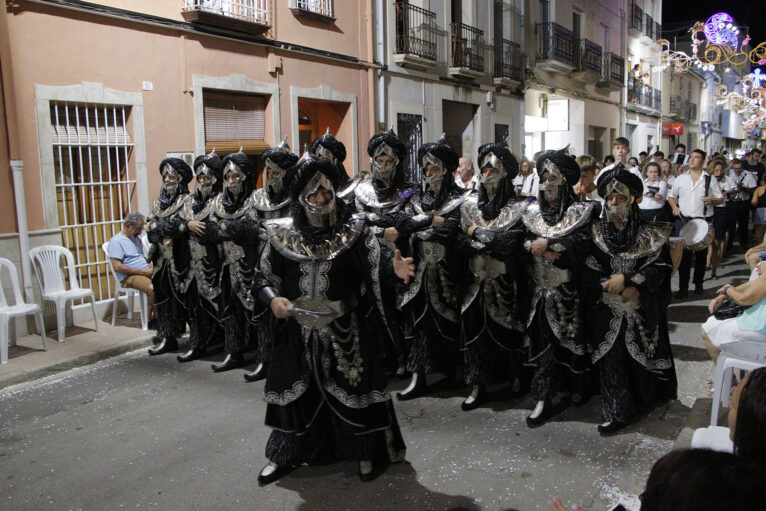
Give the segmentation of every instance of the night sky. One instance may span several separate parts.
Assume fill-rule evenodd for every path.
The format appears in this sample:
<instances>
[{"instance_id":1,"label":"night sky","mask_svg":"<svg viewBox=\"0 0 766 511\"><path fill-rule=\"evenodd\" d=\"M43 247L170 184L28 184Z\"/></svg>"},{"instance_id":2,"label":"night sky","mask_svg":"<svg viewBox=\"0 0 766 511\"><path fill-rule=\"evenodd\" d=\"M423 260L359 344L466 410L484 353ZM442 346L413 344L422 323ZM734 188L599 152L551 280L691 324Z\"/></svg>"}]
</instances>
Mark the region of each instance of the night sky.
<instances>
[{"instance_id":1,"label":"night sky","mask_svg":"<svg viewBox=\"0 0 766 511\"><path fill-rule=\"evenodd\" d=\"M664 0L662 22L663 36L672 43L674 34L680 39L689 40L689 29L695 21L706 21L710 16L719 12L727 12L733 17L741 29L741 35L748 31L741 28L748 27L753 47L766 40L766 8L763 3L757 1L743 0L731 0L727 2L722 1L700 0L685 1L679 0Z\"/></svg>"}]
</instances>

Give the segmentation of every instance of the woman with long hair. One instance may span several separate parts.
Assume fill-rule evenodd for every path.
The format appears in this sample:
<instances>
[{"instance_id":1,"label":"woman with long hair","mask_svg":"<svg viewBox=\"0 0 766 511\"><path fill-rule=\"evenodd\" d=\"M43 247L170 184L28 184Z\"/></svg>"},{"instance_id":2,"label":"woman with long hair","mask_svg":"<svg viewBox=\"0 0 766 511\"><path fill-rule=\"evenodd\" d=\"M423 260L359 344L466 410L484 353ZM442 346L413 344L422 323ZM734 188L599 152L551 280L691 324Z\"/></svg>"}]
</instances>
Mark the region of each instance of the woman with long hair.
<instances>
[{"instance_id":1,"label":"woman with long hair","mask_svg":"<svg viewBox=\"0 0 766 511\"><path fill-rule=\"evenodd\" d=\"M716 271L719 264L722 259L728 240L729 209L725 198L722 204L714 206L713 225L714 235L714 239L708 250L707 266L711 267L711 278L716 280L717 276ZM713 158L707 166L707 172L717 181L723 190L727 180L724 170L725 161L719 158Z\"/></svg>"}]
</instances>

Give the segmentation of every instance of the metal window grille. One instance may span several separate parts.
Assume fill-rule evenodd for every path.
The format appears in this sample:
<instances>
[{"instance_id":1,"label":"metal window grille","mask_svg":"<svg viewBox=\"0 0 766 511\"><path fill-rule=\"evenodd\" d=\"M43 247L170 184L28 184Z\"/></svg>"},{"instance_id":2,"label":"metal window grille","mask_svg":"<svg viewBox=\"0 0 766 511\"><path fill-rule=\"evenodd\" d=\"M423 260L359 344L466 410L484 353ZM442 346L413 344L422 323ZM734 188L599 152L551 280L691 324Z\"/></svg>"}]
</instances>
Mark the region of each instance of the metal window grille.
<instances>
[{"instance_id":1,"label":"metal window grille","mask_svg":"<svg viewBox=\"0 0 766 511\"><path fill-rule=\"evenodd\" d=\"M64 246L74 254L76 274L81 285L92 289L98 301L112 298L113 284L106 256L100 246L121 230L123 217L130 211L136 188L134 163L131 158L133 143L127 128L130 107L120 106L51 102L50 107L52 131L51 136L56 178L55 182L59 220Z\"/></svg>"},{"instance_id":2,"label":"metal window grille","mask_svg":"<svg viewBox=\"0 0 766 511\"><path fill-rule=\"evenodd\" d=\"M412 182L416 183L420 183L421 175L419 165L417 159L417 151L422 143L422 116L415 114L399 113L397 116L397 131L398 135L407 148L407 155L404 167L407 179Z\"/></svg>"},{"instance_id":3,"label":"metal window grille","mask_svg":"<svg viewBox=\"0 0 766 511\"><path fill-rule=\"evenodd\" d=\"M269 0L184 0L184 11L202 11L238 19L244 21L266 25L270 24Z\"/></svg>"},{"instance_id":4,"label":"metal window grille","mask_svg":"<svg viewBox=\"0 0 766 511\"><path fill-rule=\"evenodd\" d=\"M333 17L333 0L296 0L296 4L297 8L328 17Z\"/></svg>"}]
</instances>

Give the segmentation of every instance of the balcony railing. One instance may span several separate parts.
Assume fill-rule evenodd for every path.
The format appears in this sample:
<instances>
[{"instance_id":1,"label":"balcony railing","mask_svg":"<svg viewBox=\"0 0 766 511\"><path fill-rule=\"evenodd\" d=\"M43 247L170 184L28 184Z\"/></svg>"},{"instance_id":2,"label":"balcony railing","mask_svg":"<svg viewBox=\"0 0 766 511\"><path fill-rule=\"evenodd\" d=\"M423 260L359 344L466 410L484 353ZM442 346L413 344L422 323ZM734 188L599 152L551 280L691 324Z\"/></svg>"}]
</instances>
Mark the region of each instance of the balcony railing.
<instances>
[{"instance_id":1,"label":"balcony railing","mask_svg":"<svg viewBox=\"0 0 766 511\"><path fill-rule=\"evenodd\" d=\"M496 50L495 59L495 68L494 77L514 80L519 82L523 81L524 75L524 67L523 54L519 44L503 38L502 43L502 53Z\"/></svg>"},{"instance_id":2,"label":"balcony railing","mask_svg":"<svg viewBox=\"0 0 766 511\"><path fill-rule=\"evenodd\" d=\"M211 15L217 17L255 24L268 27L270 23L269 0L184 0L183 14L185 18L190 17L190 21L207 21L198 15Z\"/></svg>"},{"instance_id":3,"label":"balcony railing","mask_svg":"<svg viewBox=\"0 0 766 511\"><path fill-rule=\"evenodd\" d=\"M293 13L297 15L301 15L322 20L330 20L334 19L333 0L290 0L289 6Z\"/></svg>"},{"instance_id":4,"label":"balcony railing","mask_svg":"<svg viewBox=\"0 0 766 511\"><path fill-rule=\"evenodd\" d=\"M656 110L661 110L661 93L659 90L647 85L645 85L631 76L628 77L628 101L633 104Z\"/></svg>"},{"instance_id":5,"label":"balcony railing","mask_svg":"<svg viewBox=\"0 0 766 511\"><path fill-rule=\"evenodd\" d=\"M604 80L613 84L622 87L624 84L624 80L625 62L623 57L610 52L609 52L604 55Z\"/></svg>"},{"instance_id":6,"label":"balcony railing","mask_svg":"<svg viewBox=\"0 0 766 511\"><path fill-rule=\"evenodd\" d=\"M654 39L654 22L652 17L647 13L646 15L645 13L644 33L648 38Z\"/></svg>"},{"instance_id":7,"label":"balcony railing","mask_svg":"<svg viewBox=\"0 0 766 511\"><path fill-rule=\"evenodd\" d=\"M537 24L537 47L536 60L557 60L571 66L575 66L575 40L573 32L556 23L551 22Z\"/></svg>"},{"instance_id":8,"label":"balcony railing","mask_svg":"<svg viewBox=\"0 0 766 511\"><path fill-rule=\"evenodd\" d=\"M480 73L484 72L484 57L483 50L484 48L483 31L474 27L460 23L451 23L452 57L452 67L469 69L476 72Z\"/></svg>"},{"instance_id":9,"label":"balcony railing","mask_svg":"<svg viewBox=\"0 0 766 511\"><path fill-rule=\"evenodd\" d=\"M602 75L602 47L591 41L586 39L581 39L578 41L577 66L577 71L588 71L600 76Z\"/></svg>"},{"instance_id":10,"label":"balcony railing","mask_svg":"<svg viewBox=\"0 0 766 511\"><path fill-rule=\"evenodd\" d=\"M634 29L640 32L644 31L643 30L643 20L644 22L643 10L639 6L632 2L630 10L630 14L628 22L629 26L629 29Z\"/></svg>"},{"instance_id":11,"label":"balcony railing","mask_svg":"<svg viewBox=\"0 0 766 511\"><path fill-rule=\"evenodd\" d=\"M682 105L681 99L679 95L670 95L670 111L671 115L676 114L681 115L681 103Z\"/></svg>"},{"instance_id":12,"label":"balcony railing","mask_svg":"<svg viewBox=\"0 0 766 511\"><path fill-rule=\"evenodd\" d=\"M396 13L396 53L412 55L425 59L436 61L437 57L437 46L436 13L409 4L405 1L396 1L395 5Z\"/></svg>"}]
</instances>

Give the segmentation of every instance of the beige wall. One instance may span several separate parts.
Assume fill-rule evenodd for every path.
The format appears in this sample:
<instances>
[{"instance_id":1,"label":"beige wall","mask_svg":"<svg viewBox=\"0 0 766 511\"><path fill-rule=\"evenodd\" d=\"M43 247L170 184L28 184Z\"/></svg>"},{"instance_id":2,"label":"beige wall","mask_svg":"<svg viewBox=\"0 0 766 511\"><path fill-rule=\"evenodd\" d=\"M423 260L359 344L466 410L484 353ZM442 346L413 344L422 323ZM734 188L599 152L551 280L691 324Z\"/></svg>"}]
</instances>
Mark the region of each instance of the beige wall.
<instances>
[{"instance_id":1,"label":"beige wall","mask_svg":"<svg viewBox=\"0 0 766 511\"><path fill-rule=\"evenodd\" d=\"M240 74L253 81L278 85L281 97L279 114L282 133L289 135L292 123L290 87L311 88L320 84L341 93L355 95L357 103L358 139L357 154L364 154L372 123L368 97L367 67L269 48L265 46L194 34L57 8L22 2L25 10L7 16L14 80L12 87L18 107L18 128L19 150L24 163L26 197L30 230L41 230L52 227L44 222L35 107L35 85L64 86L93 82L121 92L142 93L143 100L149 197L155 196L159 189L158 164L166 152L195 151L195 114L192 94L193 76L224 77ZM367 44L361 39L367 26L359 23L357 2L336 2L338 25L305 28L306 22L296 19L281 0L276 15L286 24L280 35L285 40L298 26L304 27L294 42L360 56L367 53ZM5 204L10 197L8 168L0 168L0 198ZM134 1L110 4L136 9L175 2ZM269 73L269 51L282 58L282 71L277 74ZM17 231L10 215L0 215L0 233ZM275 143L270 125L272 116L267 112L266 143ZM66 38L40 38L39 34L67 34ZM142 91L142 81L152 81L153 91ZM343 134L352 134L344 120ZM346 168L350 171L354 166L347 159ZM353 148L347 147L350 161ZM350 147L351 141L341 139Z\"/></svg>"}]
</instances>

